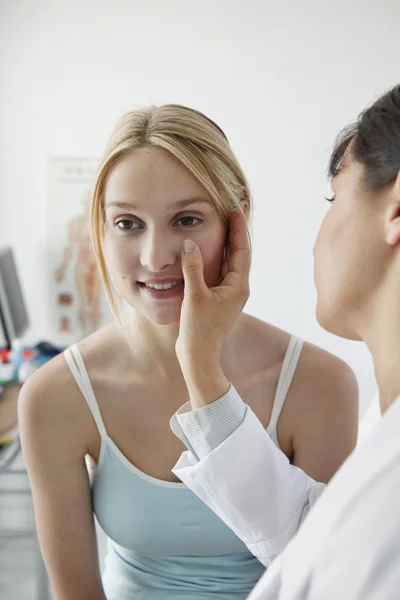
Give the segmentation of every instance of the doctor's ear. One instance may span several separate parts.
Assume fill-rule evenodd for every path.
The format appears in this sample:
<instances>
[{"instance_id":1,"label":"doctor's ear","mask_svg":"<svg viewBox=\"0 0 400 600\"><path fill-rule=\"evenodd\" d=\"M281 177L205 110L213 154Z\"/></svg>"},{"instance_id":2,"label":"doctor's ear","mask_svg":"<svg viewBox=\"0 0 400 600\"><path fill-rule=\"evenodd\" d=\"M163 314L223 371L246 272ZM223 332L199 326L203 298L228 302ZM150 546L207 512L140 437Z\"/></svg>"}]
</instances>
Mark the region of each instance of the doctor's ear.
<instances>
[{"instance_id":1,"label":"doctor's ear","mask_svg":"<svg viewBox=\"0 0 400 600\"><path fill-rule=\"evenodd\" d=\"M388 210L387 216L386 227L386 242L390 245L394 246L400 243L400 170L398 173L392 189L393 193L393 199L391 204Z\"/></svg>"}]
</instances>

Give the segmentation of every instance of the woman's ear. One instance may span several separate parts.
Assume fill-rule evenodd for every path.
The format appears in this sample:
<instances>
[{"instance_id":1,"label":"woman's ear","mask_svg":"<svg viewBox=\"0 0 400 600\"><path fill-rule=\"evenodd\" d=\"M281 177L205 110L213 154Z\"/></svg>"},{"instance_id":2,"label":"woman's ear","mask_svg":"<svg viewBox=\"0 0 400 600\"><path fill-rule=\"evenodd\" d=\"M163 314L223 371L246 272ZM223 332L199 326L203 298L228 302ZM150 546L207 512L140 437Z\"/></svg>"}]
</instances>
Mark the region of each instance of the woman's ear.
<instances>
[{"instance_id":1,"label":"woman's ear","mask_svg":"<svg viewBox=\"0 0 400 600\"><path fill-rule=\"evenodd\" d=\"M390 245L394 246L400 243L400 171L399 171L396 178L392 188L392 194L391 203L388 212L387 224L386 229L386 242Z\"/></svg>"}]
</instances>

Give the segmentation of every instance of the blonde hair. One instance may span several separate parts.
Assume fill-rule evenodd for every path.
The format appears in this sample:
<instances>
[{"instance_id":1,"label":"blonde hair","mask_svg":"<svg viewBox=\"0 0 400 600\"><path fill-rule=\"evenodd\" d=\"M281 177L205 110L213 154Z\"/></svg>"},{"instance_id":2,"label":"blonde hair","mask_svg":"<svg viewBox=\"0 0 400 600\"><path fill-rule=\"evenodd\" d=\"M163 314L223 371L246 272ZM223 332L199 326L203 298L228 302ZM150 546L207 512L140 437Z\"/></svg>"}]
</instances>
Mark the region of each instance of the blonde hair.
<instances>
[{"instance_id":1,"label":"blonde hair","mask_svg":"<svg viewBox=\"0 0 400 600\"><path fill-rule=\"evenodd\" d=\"M107 267L103 250L103 243L105 222L104 199L105 184L109 173L121 157L133 150L148 147L156 148L170 153L186 167L204 187L215 204L216 209L221 218L226 222L234 209L251 214L251 197L247 181L222 129L202 113L184 106L170 104L132 111L123 115L118 122L107 144L96 178L91 199L90 216L92 242L109 305L118 322L122 324L121 306L115 293Z\"/></svg>"}]
</instances>

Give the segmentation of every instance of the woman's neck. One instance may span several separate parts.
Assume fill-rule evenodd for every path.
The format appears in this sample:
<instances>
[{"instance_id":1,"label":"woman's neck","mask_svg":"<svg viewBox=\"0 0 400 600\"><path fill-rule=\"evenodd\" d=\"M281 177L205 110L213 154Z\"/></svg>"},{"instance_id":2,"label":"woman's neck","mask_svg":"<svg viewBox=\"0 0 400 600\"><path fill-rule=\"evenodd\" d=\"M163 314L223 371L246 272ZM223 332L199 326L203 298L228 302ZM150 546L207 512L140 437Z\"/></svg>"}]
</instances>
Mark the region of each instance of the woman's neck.
<instances>
[{"instance_id":1,"label":"woman's neck","mask_svg":"<svg viewBox=\"0 0 400 600\"><path fill-rule=\"evenodd\" d=\"M133 310L125 318L126 327L125 331L130 340L135 357L135 363L140 366L143 372L158 374L167 379L175 379L182 376L181 369L175 350L176 343L179 333L179 323L172 325L158 325L147 319ZM221 355L221 367L228 372L231 364L234 352L235 340L240 329L240 318L225 341Z\"/></svg>"},{"instance_id":2,"label":"woman's neck","mask_svg":"<svg viewBox=\"0 0 400 600\"><path fill-rule=\"evenodd\" d=\"M151 370L155 373L156 371L164 376L174 376L180 369L179 363L176 355L175 348L176 343L179 333L179 324L169 325L160 325L156 324L142 316L133 310L127 317L126 321L127 325L126 333L128 334L135 352L135 360L140 362L143 368Z\"/></svg>"}]
</instances>

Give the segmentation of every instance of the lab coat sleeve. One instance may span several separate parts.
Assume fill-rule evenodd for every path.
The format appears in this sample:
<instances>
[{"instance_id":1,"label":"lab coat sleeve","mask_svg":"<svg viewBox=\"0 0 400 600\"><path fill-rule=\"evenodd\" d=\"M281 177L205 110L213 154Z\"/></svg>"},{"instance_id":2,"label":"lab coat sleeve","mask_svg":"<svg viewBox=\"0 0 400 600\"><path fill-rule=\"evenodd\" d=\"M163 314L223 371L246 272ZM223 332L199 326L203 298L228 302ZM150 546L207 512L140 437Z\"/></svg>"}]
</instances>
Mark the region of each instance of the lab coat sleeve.
<instances>
[{"instance_id":1,"label":"lab coat sleeve","mask_svg":"<svg viewBox=\"0 0 400 600\"><path fill-rule=\"evenodd\" d=\"M247 406L231 383L227 393L215 401L203 407L193 410L190 402L183 405L171 419L170 426L175 435L181 439L186 446L198 459L202 459L224 442L243 421L246 414Z\"/></svg>"},{"instance_id":2,"label":"lab coat sleeve","mask_svg":"<svg viewBox=\"0 0 400 600\"><path fill-rule=\"evenodd\" d=\"M183 453L173 470L176 476L183 482L204 502L242 539L249 549L265 566L269 566L272 559L279 554L298 529L302 521L325 487L323 483L318 483L309 477L300 469L290 464L286 456L275 445L252 410L247 406L245 418L238 428L220 445L201 460L189 450Z\"/></svg>"}]
</instances>

